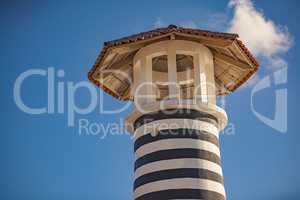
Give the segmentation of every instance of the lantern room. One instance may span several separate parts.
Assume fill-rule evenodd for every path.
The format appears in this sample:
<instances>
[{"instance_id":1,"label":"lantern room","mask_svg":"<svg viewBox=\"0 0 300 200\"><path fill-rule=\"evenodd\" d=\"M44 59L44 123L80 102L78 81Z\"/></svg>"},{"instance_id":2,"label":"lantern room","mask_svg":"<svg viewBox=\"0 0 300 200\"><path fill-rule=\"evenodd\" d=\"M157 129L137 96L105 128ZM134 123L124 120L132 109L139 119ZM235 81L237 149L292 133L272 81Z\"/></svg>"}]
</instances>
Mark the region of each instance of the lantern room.
<instances>
[{"instance_id":1,"label":"lantern room","mask_svg":"<svg viewBox=\"0 0 300 200\"><path fill-rule=\"evenodd\" d=\"M158 101L166 99L197 99L204 103L215 103L215 93L214 70L213 56L210 50L203 45L195 42L189 41L170 39L172 40L162 41L148 45L140 49L135 55L133 61L133 85L132 96L136 99L144 99L145 102Z\"/></svg>"}]
</instances>

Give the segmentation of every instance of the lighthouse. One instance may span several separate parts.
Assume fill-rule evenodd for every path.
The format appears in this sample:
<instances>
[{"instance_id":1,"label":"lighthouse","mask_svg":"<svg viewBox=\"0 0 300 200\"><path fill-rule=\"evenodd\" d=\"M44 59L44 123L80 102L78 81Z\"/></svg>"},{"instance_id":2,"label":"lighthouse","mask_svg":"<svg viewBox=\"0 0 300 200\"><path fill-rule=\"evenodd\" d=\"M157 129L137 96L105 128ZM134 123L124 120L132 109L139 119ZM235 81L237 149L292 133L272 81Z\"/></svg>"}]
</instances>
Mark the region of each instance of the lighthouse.
<instances>
[{"instance_id":1,"label":"lighthouse","mask_svg":"<svg viewBox=\"0 0 300 200\"><path fill-rule=\"evenodd\" d=\"M178 27L174 25L141 33L104 43L103 48L88 76L92 82L109 94L118 99L133 102L135 108L126 116L125 122L127 131L133 136L134 144L134 167L133 200L140 200L194 199L209 200L226 200L226 195L222 167L219 137L220 131L225 128L228 120L224 110L216 105L216 97L233 92L250 78L257 71L259 64L236 34L224 33Z\"/></svg>"}]
</instances>

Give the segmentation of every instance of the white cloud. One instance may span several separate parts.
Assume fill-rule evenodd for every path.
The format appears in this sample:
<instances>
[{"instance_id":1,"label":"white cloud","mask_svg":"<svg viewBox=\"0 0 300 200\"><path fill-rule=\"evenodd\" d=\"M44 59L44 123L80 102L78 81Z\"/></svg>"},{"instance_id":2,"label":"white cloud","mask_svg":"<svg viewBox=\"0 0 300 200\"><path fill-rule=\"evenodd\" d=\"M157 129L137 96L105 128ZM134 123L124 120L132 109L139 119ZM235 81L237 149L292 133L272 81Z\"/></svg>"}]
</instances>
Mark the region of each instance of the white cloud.
<instances>
[{"instance_id":1,"label":"white cloud","mask_svg":"<svg viewBox=\"0 0 300 200\"><path fill-rule=\"evenodd\" d=\"M257 10L251 0L230 0L229 5L230 8L233 8L233 17L229 24L228 32L238 33L242 40L246 45L256 56L260 56L268 61L272 68L275 68L287 66L287 62L279 55L286 52L291 48L293 41L286 27L275 24L275 22L267 18L262 11Z\"/></svg>"}]
</instances>

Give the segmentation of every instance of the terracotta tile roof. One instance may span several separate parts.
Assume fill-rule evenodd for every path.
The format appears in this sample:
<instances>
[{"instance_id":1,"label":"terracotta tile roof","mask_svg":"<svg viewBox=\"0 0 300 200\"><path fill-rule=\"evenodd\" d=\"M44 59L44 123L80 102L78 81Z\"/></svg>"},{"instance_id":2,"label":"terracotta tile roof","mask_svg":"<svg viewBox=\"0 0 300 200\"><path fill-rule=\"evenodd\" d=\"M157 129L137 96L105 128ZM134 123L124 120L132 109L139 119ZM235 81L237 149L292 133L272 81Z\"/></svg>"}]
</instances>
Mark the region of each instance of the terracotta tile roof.
<instances>
[{"instance_id":1,"label":"terracotta tile roof","mask_svg":"<svg viewBox=\"0 0 300 200\"><path fill-rule=\"evenodd\" d=\"M216 38L226 39L233 40L237 38L238 36L237 34L225 33L208 31L206 30L195 29L178 27L174 25L170 25L167 27L163 28L159 28L151 31L143 32L133 35L115 40L109 41L104 43L105 46L116 46L131 43L136 42L140 40L150 39L150 38L167 34L172 33L181 33L207 37Z\"/></svg>"}]
</instances>

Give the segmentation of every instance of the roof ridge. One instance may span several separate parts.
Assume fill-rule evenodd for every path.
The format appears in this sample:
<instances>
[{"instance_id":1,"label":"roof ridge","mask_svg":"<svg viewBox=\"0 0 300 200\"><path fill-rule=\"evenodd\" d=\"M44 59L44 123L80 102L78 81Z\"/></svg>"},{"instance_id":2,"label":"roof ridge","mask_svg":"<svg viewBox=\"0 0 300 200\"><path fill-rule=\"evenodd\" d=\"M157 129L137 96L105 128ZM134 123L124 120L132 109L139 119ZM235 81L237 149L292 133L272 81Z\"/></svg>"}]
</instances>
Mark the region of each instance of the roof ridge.
<instances>
[{"instance_id":1,"label":"roof ridge","mask_svg":"<svg viewBox=\"0 0 300 200\"><path fill-rule=\"evenodd\" d=\"M166 27L162 27L147 31L142 32L128 36L122 37L118 39L105 42L104 41L104 46L116 46L121 44L133 42L138 40L142 40L146 38L149 38L157 36L174 32L190 34L209 36L213 37L215 36L219 37L223 37L225 39L235 39L239 37L238 34L232 33L228 33L212 31L202 29L188 28L181 27L171 24L170 25Z\"/></svg>"}]
</instances>

